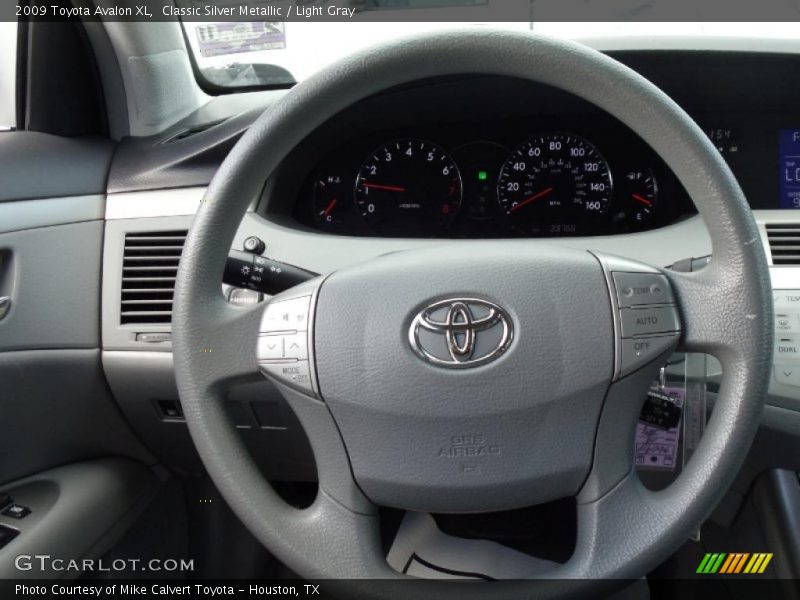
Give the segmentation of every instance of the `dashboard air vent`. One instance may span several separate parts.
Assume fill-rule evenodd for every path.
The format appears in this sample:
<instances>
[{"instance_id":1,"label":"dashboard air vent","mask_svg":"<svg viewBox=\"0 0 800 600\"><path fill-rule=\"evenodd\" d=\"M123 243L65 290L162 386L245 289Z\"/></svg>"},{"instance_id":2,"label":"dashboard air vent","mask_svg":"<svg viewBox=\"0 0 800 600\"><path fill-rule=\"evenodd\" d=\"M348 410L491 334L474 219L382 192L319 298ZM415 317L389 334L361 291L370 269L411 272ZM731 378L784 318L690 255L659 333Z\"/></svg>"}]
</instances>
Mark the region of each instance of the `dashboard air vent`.
<instances>
[{"instance_id":1,"label":"dashboard air vent","mask_svg":"<svg viewBox=\"0 0 800 600\"><path fill-rule=\"evenodd\" d=\"M786 224L767 224L766 229L773 262L774 265L800 265L800 223L788 223Z\"/></svg>"},{"instance_id":2,"label":"dashboard air vent","mask_svg":"<svg viewBox=\"0 0 800 600\"><path fill-rule=\"evenodd\" d=\"M186 229L175 231L143 232L133 232L126 234L123 259L121 298L121 324L169 324L171 320L173 295L179 260L187 233Z\"/></svg>"}]
</instances>

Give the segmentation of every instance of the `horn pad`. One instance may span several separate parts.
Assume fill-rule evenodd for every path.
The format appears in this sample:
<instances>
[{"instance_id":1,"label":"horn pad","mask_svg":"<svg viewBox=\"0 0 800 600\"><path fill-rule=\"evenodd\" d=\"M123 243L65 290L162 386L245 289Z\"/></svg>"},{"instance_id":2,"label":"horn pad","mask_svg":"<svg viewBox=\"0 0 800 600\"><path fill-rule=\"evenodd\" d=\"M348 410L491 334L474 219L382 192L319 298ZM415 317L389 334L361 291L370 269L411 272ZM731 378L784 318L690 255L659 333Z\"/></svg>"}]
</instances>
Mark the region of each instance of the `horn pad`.
<instances>
[{"instance_id":1,"label":"horn pad","mask_svg":"<svg viewBox=\"0 0 800 600\"><path fill-rule=\"evenodd\" d=\"M609 291L601 264L589 252L520 242L472 242L392 254L335 273L322 284L317 301L314 342L320 391L341 431L357 483L371 500L380 505L430 512L474 512L517 508L575 494L589 471L599 413L613 375L614 335Z\"/></svg>"}]
</instances>

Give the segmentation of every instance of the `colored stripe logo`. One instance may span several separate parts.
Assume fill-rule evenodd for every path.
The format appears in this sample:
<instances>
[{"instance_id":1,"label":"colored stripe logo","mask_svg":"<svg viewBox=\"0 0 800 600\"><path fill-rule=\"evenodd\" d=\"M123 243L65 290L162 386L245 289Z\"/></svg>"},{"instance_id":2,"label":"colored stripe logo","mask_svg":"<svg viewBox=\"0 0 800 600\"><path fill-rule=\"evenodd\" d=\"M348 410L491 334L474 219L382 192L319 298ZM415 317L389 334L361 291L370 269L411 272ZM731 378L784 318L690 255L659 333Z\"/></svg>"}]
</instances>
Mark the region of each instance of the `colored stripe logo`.
<instances>
[{"instance_id":1,"label":"colored stripe logo","mask_svg":"<svg viewBox=\"0 0 800 600\"><path fill-rule=\"evenodd\" d=\"M699 574L763 574L773 557L773 553L706 553L696 571Z\"/></svg>"}]
</instances>

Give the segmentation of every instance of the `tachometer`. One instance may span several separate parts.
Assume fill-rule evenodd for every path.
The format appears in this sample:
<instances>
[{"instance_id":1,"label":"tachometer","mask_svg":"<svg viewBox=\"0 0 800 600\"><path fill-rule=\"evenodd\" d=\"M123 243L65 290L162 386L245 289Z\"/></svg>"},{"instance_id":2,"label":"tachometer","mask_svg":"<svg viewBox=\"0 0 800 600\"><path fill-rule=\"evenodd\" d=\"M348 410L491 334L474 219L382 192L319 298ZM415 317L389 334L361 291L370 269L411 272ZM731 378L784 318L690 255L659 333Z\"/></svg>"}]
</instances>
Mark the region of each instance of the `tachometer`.
<instances>
[{"instance_id":1,"label":"tachometer","mask_svg":"<svg viewBox=\"0 0 800 600\"><path fill-rule=\"evenodd\" d=\"M608 164L593 145L586 140L573 134L555 133L540 136L524 143L515 150L502 168L498 182L498 199L503 210L507 214L515 228L525 231L552 232L555 225L559 231L569 231L575 227L577 221L584 221L594 215L602 215L608 211L612 190L612 179Z\"/></svg>"},{"instance_id":2,"label":"tachometer","mask_svg":"<svg viewBox=\"0 0 800 600\"><path fill-rule=\"evenodd\" d=\"M356 204L360 213L373 230L384 235L405 236L415 237L436 234L444 230L460 209L462 193L462 184L458 168L450 155L437 145L426 141L411 139L403 139L390 142L372 152L363 164L357 176L355 192Z\"/></svg>"}]
</instances>

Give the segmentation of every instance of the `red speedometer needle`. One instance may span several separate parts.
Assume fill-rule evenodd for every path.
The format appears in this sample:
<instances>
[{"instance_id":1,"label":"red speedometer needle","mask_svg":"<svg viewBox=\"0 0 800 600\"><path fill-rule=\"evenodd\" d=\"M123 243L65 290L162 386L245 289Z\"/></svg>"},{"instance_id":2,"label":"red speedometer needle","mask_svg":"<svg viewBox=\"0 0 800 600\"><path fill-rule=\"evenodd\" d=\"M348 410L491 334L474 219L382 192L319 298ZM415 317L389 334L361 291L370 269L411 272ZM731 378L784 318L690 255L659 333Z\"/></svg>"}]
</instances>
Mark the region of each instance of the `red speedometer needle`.
<instances>
[{"instance_id":1,"label":"red speedometer needle","mask_svg":"<svg viewBox=\"0 0 800 600\"><path fill-rule=\"evenodd\" d=\"M323 214L325 217L329 216L331 212L335 206L337 202L337 198L333 198L327 206L324 211Z\"/></svg>"},{"instance_id":2,"label":"red speedometer needle","mask_svg":"<svg viewBox=\"0 0 800 600\"><path fill-rule=\"evenodd\" d=\"M406 188L398 186L372 183L364 182L363 187L370 189L375 189L394 192L405 192Z\"/></svg>"},{"instance_id":3,"label":"red speedometer needle","mask_svg":"<svg viewBox=\"0 0 800 600\"><path fill-rule=\"evenodd\" d=\"M553 187L549 187L545 189L522 201L511 208L509 212L513 212L523 207L542 198L552 192L554 188Z\"/></svg>"},{"instance_id":4,"label":"red speedometer needle","mask_svg":"<svg viewBox=\"0 0 800 600\"><path fill-rule=\"evenodd\" d=\"M642 196L638 194L634 193L633 195L632 193L632 198L636 201L647 206L652 206L652 202L648 200Z\"/></svg>"}]
</instances>

